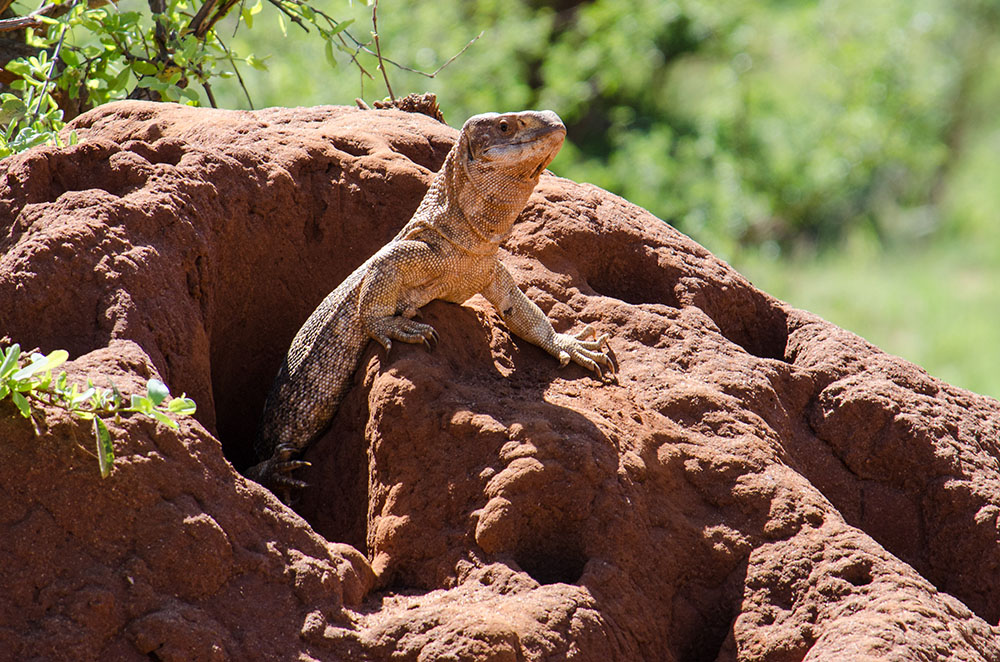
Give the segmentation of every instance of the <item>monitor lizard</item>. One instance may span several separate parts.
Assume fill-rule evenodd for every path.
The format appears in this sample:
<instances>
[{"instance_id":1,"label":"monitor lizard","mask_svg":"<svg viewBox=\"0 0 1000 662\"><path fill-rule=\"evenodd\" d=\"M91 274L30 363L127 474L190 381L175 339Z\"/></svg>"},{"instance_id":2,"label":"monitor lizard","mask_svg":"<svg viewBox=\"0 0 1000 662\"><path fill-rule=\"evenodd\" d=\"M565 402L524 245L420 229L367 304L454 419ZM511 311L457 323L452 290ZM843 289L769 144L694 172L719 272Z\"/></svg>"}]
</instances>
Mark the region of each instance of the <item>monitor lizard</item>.
<instances>
[{"instance_id":1,"label":"monitor lizard","mask_svg":"<svg viewBox=\"0 0 1000 662\"><path fill-rule=\"evenodd\" d=\"M496 307L507 327L515 334L554 355L563 367L571 360L595 372L602 381L616 373L606 335L597 336L589 325L576 335L557 333L541 309L524 295L498 256L498 250L525 206L543 171L559 150L567 132L560 118L553 111L527 111L503 114L489 113L473 116L464 124L457 140L411 219L390 242L368 259L322 301L294 337L267 397L254 444L260 462L246 471L247 476L282 494L287 503L293 490L307 486L290 474L307 464L298 456L330 423L347 391L369 337L381 344L388 356L393 340L426 345L431 350L439 337L432 326L412 320L419 308L437 298L460 304L478 292Z\"/></svg>"}]
</instances>

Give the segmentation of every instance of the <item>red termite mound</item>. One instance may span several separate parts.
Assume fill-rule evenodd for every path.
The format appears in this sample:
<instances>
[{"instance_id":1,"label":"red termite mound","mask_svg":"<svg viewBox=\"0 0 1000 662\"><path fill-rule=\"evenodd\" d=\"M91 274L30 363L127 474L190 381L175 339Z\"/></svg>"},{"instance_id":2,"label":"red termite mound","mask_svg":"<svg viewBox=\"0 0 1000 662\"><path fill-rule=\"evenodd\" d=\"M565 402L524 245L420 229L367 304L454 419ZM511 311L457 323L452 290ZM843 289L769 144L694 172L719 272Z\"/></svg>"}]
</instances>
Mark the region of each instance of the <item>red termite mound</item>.
<instances>
[{"instance_id":1,"label":"red termite mound","mask_svg":"<svg viewBox=\"0 0 1000 662\"><path fill-rule=\"evenodd\" d=\"M176 430L131 417L112 424L118 461L108 480L98 475L89 426L45 406L40 438L8 400L0 404L0 658L15 660L717 660L1000 659L996 623L1000 615L1000 403L943 383L845 331L763 294L723 262L645 211L595 187L545 175L502 253L523 288L564 332L589 323L609 335L620 366L618 383L603 385L574 365L561 370L543 351L511 336L485 300L426 306L423 317L442 335L437 351L399 345L388 358L370 346L330 431L309 450L308 488L294 512L234 470L250 463L253 428L271 379L292 336L323 296L405 224L454 139L456 131L421 114L329 107L238 112L121 101L75 119L79 145L38 148L0 162L0 334L25 346L71 351L70 378L138 392L151 375L196 399L200 411Z\"/></svg>"}]
</instances>

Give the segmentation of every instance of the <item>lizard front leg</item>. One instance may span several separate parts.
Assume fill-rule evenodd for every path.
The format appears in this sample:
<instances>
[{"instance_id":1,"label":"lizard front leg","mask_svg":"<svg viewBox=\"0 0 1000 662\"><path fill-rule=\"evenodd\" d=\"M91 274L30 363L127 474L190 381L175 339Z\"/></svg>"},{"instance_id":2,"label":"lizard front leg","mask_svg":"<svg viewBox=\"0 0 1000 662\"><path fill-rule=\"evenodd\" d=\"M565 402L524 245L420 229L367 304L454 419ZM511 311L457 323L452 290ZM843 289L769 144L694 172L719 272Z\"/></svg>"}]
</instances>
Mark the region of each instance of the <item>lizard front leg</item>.
<instances>
[{"instance_id":1,"label":"lizard front leg","mask_svg":"<svg viewBox=\"0 0 1000 662\"><path fill-rule=\"evenodd\" d=\"M373 261L361 284L358 299L358 317L365 334L382 345L388 355L394 340L412 343L422 343L429 349L433 349L438 340L438 335L432 326L412 320L418 309L410 300L411 288L435 275L436 257L425 243L414 241L402 241L391 245Z\"/></svg>"},{"instance_id":2,"label":"lizard front leg","mask_svg":"<svg viewBox=\"0 0 1000 662\"><path fill-rule=\"evenodd\" d=\"M560 361L560 367L567 365L570 360L596 373L603 382L615 374L615 366L609 354L608 337L606 333L592 340L585 339L596 335L589 325L576 335L556 333L549 320L538 306L524 295L505 266L497 261L488 283L481 293L496 307L508 328L516 335L544 349Z\"/></svg>"}]
</instances>

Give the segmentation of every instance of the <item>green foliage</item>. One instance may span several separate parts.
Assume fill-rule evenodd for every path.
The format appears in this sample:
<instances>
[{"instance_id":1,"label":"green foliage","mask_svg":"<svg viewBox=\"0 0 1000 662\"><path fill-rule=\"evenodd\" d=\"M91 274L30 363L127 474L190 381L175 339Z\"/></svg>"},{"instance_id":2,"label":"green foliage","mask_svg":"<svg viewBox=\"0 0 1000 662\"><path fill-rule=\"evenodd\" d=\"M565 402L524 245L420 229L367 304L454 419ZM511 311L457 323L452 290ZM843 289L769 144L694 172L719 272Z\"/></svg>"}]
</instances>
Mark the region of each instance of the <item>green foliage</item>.
<instances>
[{"instance_id":1,"label":"green foliage","mask_svg":"<svg viewBox=\"0 0 1000 662\"><path fill-rule=\"evenodd\" d=\"M215 106L211 82L235 76L240 81L238 62L266 71L266 57L257 57L249 46L244 57L226 46L215 26L233 4L211 13L212 5L191 0L166 0L163 12L121 11L126 1L115 4L66 0L52 4L61 12L58 18L37 15L44 28L26 30L25 43L38 53L7 62L6 70L18 77L0 97L0 158L45 142L61 144L58 133L64 125L64 106L87 108L130 96L198 105L206 99ZM270 0L284 26L283 16L305 28L312 27L326 46L328 64L335 65L334 50L353 58L354 49L341 34L353 21L338 21L301 0ZM252 28L255 16L263 10L263 0L253 5L242 3L235 25Z\"/></svg>"},{"instance_id":2,"label":"green foliage","mask_svg":"<svg viewBox=\"0 0 1000 662\"><path fill-rule=\"evenodd\" d=\"M81 420L93 421L98 461L102 477L107 477L113 468L115 455L110 432L104 419L118 420L120 416L136 413L146 416L172 428L178 428L176 418L193 415L197 409L194 401L184 395L171 399L168 388L156 378L148 381L146 395L131 394L127 399L113 384L109 390L97 387L88 379L85 388L75 383L69 384L67 372L61 371L55 378L52 372L68 359L68 352L56 349L47 355L32 353L30 357L23 355L17 343L5 349L0 347L0 402L9 395L21 415L30 420L35 431L39 433L33 402L60 407Z\"/></svg>"},{"instance_id":3,"label":"green foliage","mask_svg":"<svg viewBox=\"0 0 1000 662\"><path fill-rule=\"evenodd\" d=\"M972 142L958 140L978 118L994 116L990 97L974 90L999 78L1000 50L992 36L1000 24L993 0L827 0L820 2L719 3L708 0L591 0L572 2L533 0L440 0L434 3L400 2L379 16L382 45L408 56L408 65L430 69L482 30L485 35L447 70L447 75L432 80L404 71L391 72L396 92L435 91L448 119L455 123L476 112L542 107L555 109L569 125L568 143L551 167L557 174L598 184L650 210L724 256L734 257L747 247L779 252L836 245L853 233L869 234L884 245L923 241L964 221L965 206L948 203L948 192ZM381 92L354 77L322 77L301 81L295 72L323 55L308 42L282 47L280 35L263 31L252 36L256 47L283 54L271 64L272 77L250 72L246 80L268 104L350 103L357 94ZM979 195L997 201L992 179L980 177ZM240 103L232 85L219 91L227 104ZM344 13L363 22L366 9L357 5ZM370 54L357 55L363 66L373 66Z\"/></svg>"}]
</instances>

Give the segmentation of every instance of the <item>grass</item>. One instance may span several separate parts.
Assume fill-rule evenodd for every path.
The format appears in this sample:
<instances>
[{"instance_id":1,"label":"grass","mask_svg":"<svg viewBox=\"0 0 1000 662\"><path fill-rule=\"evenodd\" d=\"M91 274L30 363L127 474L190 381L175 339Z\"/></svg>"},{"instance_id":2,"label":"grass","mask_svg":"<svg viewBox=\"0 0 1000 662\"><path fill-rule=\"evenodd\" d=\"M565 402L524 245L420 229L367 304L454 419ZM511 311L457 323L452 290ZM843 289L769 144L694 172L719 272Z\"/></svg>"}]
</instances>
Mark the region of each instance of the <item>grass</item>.
<instances>
[{"instance_id":1,"label":"grass","mask_svg":"<svg viewBox=\"0 0 1000 662\"><path fill-rule=\"evenodd\" d=\"M990 258L990 252L956 244L947 244L900 251L878 252L855 249L828 253L813 259L770 259L759 254L747 254L734 261L734 266L758 287L798 308L806 309L867 339L887 352L898 355L926 369L931 374L957 386L1000 399L1000 347L997 332L1000 327L1000 262Z\"/></svg>"}]
</instances>

